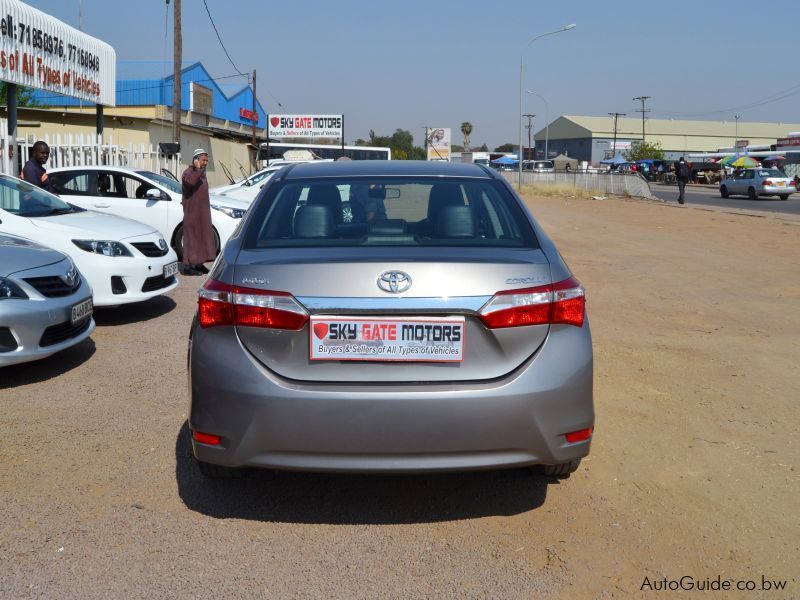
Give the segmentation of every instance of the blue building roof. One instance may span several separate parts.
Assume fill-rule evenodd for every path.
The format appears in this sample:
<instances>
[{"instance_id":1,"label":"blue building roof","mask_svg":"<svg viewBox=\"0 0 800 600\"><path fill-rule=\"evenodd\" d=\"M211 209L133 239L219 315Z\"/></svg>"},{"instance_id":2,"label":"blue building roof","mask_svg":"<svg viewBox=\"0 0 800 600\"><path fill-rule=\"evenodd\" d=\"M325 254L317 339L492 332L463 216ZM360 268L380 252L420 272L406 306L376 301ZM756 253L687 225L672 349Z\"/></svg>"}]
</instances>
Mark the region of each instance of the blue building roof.
<instances>
[{"instance_id":1,"label":"blue building roof","mask_svg":"<svg viewBox=\"0 0 800 600\"><path fill-rule=\"evenodd\" d=\"M231 96L225 93L199 61L182 69L181 88L181 110L190 110L192 101L190 91L193 83L209 89L212 95L212 116L216 118L249 125L251 121L241 116L240 109L251 111L253 106L253 96L251 87L246 86ZM164 105L172 107L173 97L173 83L174 77L171 75L161 79L138 79L116 80L116 106L135 106ZM72 97L57 95L50 91L35 90L32 99L41 106L91 106L91 104ZM266 112L257 100L255 109L258 114L257 127L264 128L266 121Z\"/></svg>"}]
</instances>

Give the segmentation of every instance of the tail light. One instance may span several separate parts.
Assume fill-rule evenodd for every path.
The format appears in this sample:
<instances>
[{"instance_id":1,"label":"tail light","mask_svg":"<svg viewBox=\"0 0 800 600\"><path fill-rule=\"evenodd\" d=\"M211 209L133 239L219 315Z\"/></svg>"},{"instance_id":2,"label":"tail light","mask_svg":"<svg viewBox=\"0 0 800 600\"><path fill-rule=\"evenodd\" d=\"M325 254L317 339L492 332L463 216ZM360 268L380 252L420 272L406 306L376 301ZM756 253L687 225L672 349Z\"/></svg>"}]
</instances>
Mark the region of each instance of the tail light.
<instances>
[{"instance_id":1,"label":"tail light","mask_svg":"<svg viewBox=\"0 0 800 600\"><path fill-rule=\"evenodd\" d=\"M771 180L767 179L763 181L762 186L766 187L768 186L772 186L773 184L773 182Z\"/></svg>"},{"instance_id":2,"label":"tail light","mask_svg":"<svg viewBox=\"0 0 800 600\"><path fill-rule=\"evenodd\" d=\"M585 317L585 289L574 276L554 284L522 289L498 292L480 311L480 319L490 329L546 324L565 324L582 327Z\"/></svg>"},{"instance_id":3,"label":"tail light","mask_svg":"<svg viewBox=\"0 0 800 600\"><path fill-rule=\"evenodd\" d=\"M289 293L256 289L234 286L209 278L198 292L198 312L200 325L204 328L219 326L239 326L295 330L301 329L308 320L308 314L303 306Z\"/></svg>"}]
</instances>

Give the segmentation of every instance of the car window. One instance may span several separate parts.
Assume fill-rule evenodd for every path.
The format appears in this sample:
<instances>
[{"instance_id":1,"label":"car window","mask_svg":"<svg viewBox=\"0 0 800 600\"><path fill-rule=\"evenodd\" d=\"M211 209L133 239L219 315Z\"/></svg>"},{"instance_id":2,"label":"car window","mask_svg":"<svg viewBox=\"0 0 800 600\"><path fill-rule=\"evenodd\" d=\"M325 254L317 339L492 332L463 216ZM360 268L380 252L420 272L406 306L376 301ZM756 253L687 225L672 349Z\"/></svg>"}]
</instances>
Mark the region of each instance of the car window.
<instances>
[{"instance_id":1,"label":"car window","mask_svg":"<svg viewBox=\"0 0 800 600\"><path fill-rule=\"evenodd\" d=\"M776 177L780 178L787 177L778 169L763 169L758 171L759 177Z\"/></svg>"},{"instance_id":2,"label":"car window","mask_svg":"<svg viewBox=\"0 0 800 600\"><path fill-rule=\"evenodd\" d=\"M49 177L55 192L59 194L81 196L93 195L93 190L91 186L92 180L88 171L64 171L66 172L49 173Z\"/></svg>"},{"instance_id":3,"label":"car window","mask_svg":"<svg viewBox=\"0 0 800 600\"><path fill-rule=\"evenodd\" d=\"M154 181L170 191L180 194L182 192L181 188L181 184L179 181L163 175L148 171L137 171L136 173L147 179Z\"/></svg>"},{"instance_id":4,"label":"car window","mask_svg":"<svg viewBox=\"0 0 800 600\"><path fill-rule=\"evenodd\" d=\"M515 197L499 182L492 180L476 180L412 178L399 179L379 178L378 179L331 180L284 181L270 188L268 195L259 201L245 233L245 244L248 248L369 245L398 246L429 246L442 245L471 246L538 247L531 226Z\"/></svg>"},{"instance_id":5,"label":"car window","mask_svg":"<svg viewBox=\"0 0 800 600\"><path fill-rule=\"evenodd\" d=\"M39 217L63 213L74 212L70 206L56 196L26 182L5 176L0 174L0 208L13 214L25 217Z\"/></svg>"}]
</instances>

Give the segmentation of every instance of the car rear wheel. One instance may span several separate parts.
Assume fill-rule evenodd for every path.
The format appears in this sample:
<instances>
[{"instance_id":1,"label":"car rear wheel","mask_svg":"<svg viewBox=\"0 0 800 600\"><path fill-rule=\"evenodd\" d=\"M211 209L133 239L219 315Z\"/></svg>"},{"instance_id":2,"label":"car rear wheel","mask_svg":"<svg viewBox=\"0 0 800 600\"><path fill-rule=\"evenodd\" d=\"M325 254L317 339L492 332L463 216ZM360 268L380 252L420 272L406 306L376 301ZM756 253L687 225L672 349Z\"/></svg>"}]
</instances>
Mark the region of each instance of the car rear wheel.
<instances>
[{"instance_id":1,"label":"car rear wheel","mask_svg":"<svg viewBox=\"0 0 800 600\"><path fill-rule=\"evenodd\" d=\"M722 185L720 189L720 193L721 197L725 199L729 197L729 192L727 186Z\"/></svg>"},{"instance_id":2,"label":"car rear wheel","mask_svg":"<svg viewBox=\"0 0 800 600\"><path fill-rule=\"evenodd\" d=\"M757 193L754 187L752 187L752 186L748 188L748 198L751 200L757 200L758 198Z\"/></svg>"},{"instance_id":3,"label":"car rear wheel","mask_svg":"<svg viewBox=\"0 0 800 600\"><path fill-rule=\"evenodd\" d=\"M780 200L787 200L789 197L789 195L787 194L780 194L779 196Z\"/></svg>"},{"instance_id":4,"label":"car rear wheel","mask_svg":"<svg viewBox=\"0 0 800 600\"><path fill-rule=\"evenodd\" d=\"M242 478L245 473L244 469L238 468L227 467L196 460L196 462L202 475L210 479L233 479Z\"/></svg>"},{"instance_id":5,"label":"car rear wheel","mask_svg":"<svg viewBox=\"0 0 800 600\"><path fill-rule=\"evenodd\" d=\"M554 465L540 465L534 468L534 472L550 477L567 478L578 469L582 459L575 459L575 460L565 463Z\"/></svg>"},{"instance_id":6,"label":"car rear wheel","mask_svg":"<svg viewBox=\"0 0 800 600\"><path fill-rule=\"evenodd\" d=\"M183 242L184 232L183 225L179 225L176 229L173 238L172 246L176 253L180 261L183 257ZM215 253L219 255L220 249L220 240L219 235L216 229L212 227L215 243Z\"/></svg>"}]
</instances>

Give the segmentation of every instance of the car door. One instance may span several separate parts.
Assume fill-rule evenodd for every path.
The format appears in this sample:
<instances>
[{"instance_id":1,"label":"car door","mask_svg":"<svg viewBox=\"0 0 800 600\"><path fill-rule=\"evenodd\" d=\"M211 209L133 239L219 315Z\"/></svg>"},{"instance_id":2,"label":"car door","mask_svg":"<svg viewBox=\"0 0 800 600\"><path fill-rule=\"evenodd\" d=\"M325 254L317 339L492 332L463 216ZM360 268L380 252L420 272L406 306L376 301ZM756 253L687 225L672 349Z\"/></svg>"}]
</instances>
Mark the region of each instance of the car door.
<instances>
[{"instance_id":1,"label":"car door","mask_svg":"<svg viewBox=\"0 0 800 600\"><path fill-rule=\"evenodd\" d=\"M97 170L97 187L96 194L93 198L92 209L139 221L156 229L167 238L168 222L168 203L158 198L147 197L146 192L151 189L157 189L153 184L126 172L110 170Z\"/></svg>"},{"instance_id":2,"label":"car door","mask_svg":"<svg viewBox=\"0 0 800 600\"><path fill-rule=\"evenodd\" d=\"M742 188L743 184L743 179L744 171L735 171L730 178L727 184L730 194L740 194L745 193Z\"/></svg>"}]
</instances>

